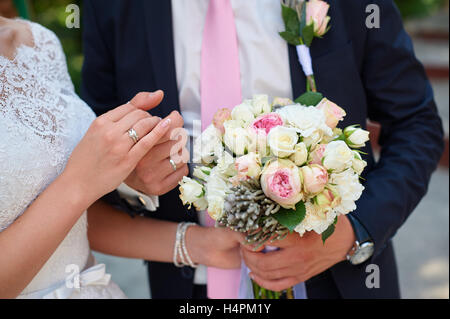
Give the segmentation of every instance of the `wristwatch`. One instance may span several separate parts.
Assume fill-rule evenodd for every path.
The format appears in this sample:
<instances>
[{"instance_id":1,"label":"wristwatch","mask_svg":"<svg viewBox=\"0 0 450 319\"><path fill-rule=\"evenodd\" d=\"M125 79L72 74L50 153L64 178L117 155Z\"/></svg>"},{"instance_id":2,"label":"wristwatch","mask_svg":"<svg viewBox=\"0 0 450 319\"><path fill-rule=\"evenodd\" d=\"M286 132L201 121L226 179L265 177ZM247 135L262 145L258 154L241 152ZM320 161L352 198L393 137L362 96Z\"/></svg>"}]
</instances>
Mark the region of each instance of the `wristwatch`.
<instances>
[{"instance_id":1,"label":"wristwatch","mask_svg":"<svg viewBox=\"0 0 450 319\"><path fill-rule=\"evenodd\" d=\"M374 251L374 244L369 234L363 225L359 221L359 220L350 213L347 216L352 226L355 233L356 240L353 246L347 255L347 260L353 265L358 265L363 263L369 259L373 255Z\"/></svg>"}]
</instances>

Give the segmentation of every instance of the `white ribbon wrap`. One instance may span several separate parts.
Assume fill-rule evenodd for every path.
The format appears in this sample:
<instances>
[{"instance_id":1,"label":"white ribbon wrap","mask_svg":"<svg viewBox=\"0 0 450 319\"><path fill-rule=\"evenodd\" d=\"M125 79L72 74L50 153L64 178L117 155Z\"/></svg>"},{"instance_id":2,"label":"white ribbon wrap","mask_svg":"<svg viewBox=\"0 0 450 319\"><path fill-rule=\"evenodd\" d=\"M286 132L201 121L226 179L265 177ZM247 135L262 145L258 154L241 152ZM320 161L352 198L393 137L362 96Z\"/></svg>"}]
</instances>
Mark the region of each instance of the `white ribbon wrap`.
<instances>
[{"instance_id":1,"label":"white ribbon wrap","mask_svg":"<svg viewBox=\"0 0 450 319\"><path fill-rule=\"evenodd\" d=\"M297 45L296 48L299 61L301 65L306 76L314 75L313 74L312 61L309 47L305 45Z\"/></svg>"}]
</instances>

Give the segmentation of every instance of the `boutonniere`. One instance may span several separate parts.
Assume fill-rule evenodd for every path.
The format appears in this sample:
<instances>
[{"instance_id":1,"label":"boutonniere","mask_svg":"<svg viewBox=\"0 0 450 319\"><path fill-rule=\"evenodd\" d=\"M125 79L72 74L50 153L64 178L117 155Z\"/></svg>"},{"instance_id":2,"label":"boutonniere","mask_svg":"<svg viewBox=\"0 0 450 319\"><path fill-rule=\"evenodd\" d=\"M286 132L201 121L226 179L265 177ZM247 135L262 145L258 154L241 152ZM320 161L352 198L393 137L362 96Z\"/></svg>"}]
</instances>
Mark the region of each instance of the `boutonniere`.
<instances>
[{"instance_id":1,"label":"boutonniere","mask_svg":"<svg viewBox=\"0 0 450 319\"><path fill-rule=\"evenodd\" d=\"M280 32L280 36L290 44L296 46L299 61L307 78L307 92L317 92L313 71L310 50L311 43L315 37L321 37L326 34L329 29L329 23L331 18L327 15L330 6L327 2L320 0L281 0L282 11L282 15L285 26L285 31Z\"/></svg>"}]
</instances>

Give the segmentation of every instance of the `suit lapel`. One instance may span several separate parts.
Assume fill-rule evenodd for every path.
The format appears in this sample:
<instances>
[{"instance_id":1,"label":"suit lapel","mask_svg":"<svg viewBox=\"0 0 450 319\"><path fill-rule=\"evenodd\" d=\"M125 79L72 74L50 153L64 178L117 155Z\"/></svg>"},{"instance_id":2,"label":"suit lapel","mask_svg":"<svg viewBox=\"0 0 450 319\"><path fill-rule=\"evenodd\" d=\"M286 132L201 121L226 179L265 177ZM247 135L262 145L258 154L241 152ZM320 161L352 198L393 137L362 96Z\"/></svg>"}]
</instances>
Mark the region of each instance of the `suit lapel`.
<instances>
[{"instance_id":1,"label":"suit lapel","mask_svg":"<svg viewBox=\"0 0 450 319\"><path fill-rule=\"evenodd\" d=\"M180 111L179 106L178 91L176 79L173 38L171 0L157 1L142 0L146 22L146 29L148 36L148 46L153 70L153 74L157 87L165 91L166 95L161 105L164 109L164 113L167 114L174 110Z\"/></svg>"}]
</instances>

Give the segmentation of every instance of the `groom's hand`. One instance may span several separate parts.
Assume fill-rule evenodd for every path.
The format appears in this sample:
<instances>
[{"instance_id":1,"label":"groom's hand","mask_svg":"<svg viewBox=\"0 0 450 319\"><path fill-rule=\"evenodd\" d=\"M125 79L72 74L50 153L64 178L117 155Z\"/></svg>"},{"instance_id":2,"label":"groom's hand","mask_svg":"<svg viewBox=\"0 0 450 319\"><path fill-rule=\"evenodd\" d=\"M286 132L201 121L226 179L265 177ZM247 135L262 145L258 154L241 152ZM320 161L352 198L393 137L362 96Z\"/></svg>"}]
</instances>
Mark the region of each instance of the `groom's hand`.
<instances>
[{"instance_id":1,"label":"groom's hand","mask_svg":"<svg viewBox=\"0 0 450 319\"><path fill-rule=\"evenodd\" d=\"M166 135L160 139L156 146L148 153L144 157L138 164L133 172L126 178L125 183L132 188L148 195L162 195L173 189L183 177L189 173L187 164L189 160L189 152L185 147L187 141L179 138L180 134L174 134L180 130L184 124L183 118L178 112L174 111L168 117L171 121L171 126ZM155 107L159 104L163 97L162 91L156 91L150 106L144 107L149 101L140 96L129 102L139 108L146 109L150 109ZM176 165L176 171L170 162L171 157Z\"/></svg>"},{"instance_id":2,"label":"groom's hand","mask_svg":"<svg viewBox=\"0 0 450 319\"><path fill-rule=\"evenodd\" d=\"M188 165L189 157L189 151L185 148L186 143L181 140L171 140L170 134L161 140L160 144L156 145L138 164L133 172L124 182L132 188L148 195L162 195L168 192L178 185L178 182L189 173ZM184 123L180 114L175 111L168 116L171 120L171 128L168 132L172 132L182 127ZM176 165L176 171L170 162L171 157ZM179 156L172 156L177 153Z\"/></svg>"},{"instance_id":3,"label":"groom's hand","mask_svg":"<svg viewBox=\"0 0 450 319\"><path fill-rule=\"evenodd\" d=\"M242 246L242 254L245 262L251 271L250 275L254 281L264 288L276 291L280 291L288 288L305 281L316 275L321 273L336 264L346 259L346 256L352 247L355 241L355 237L353 229L347 217L345 216L339 216L334 234L326 240L324 245L320 236L314 232L308 232L302 237L295 233L289 235L285 240L272 243L270 246L280 247L280 250L266 253L258 252L254 252L251 246Z\"/></svg>"}]
</instances>

